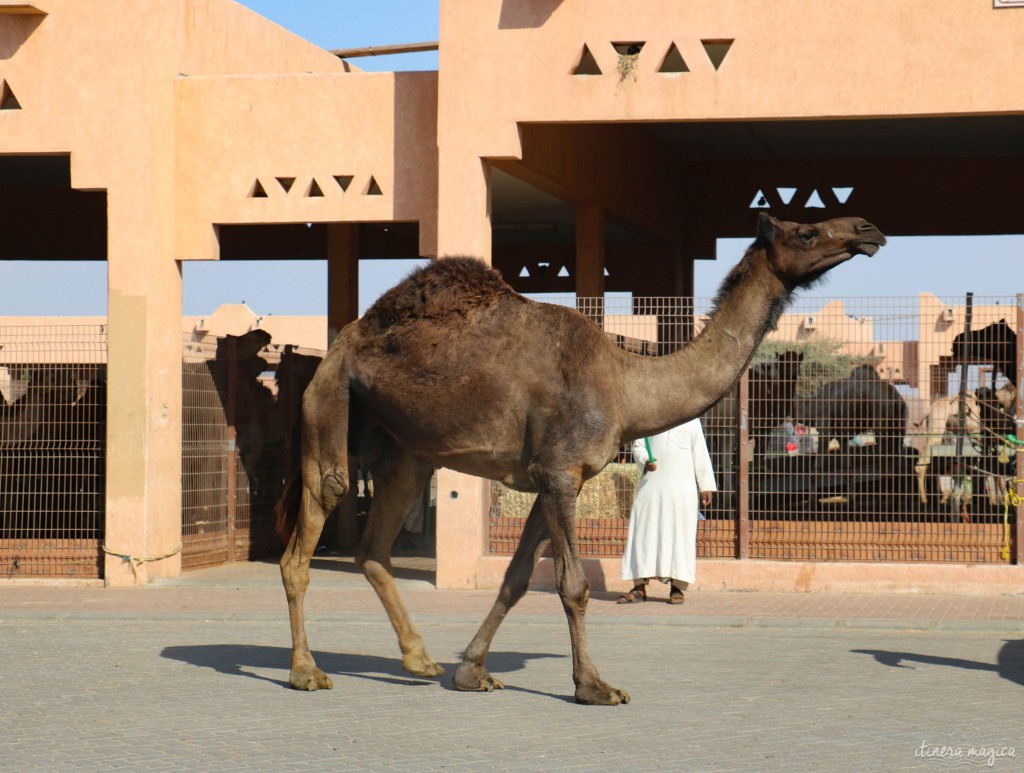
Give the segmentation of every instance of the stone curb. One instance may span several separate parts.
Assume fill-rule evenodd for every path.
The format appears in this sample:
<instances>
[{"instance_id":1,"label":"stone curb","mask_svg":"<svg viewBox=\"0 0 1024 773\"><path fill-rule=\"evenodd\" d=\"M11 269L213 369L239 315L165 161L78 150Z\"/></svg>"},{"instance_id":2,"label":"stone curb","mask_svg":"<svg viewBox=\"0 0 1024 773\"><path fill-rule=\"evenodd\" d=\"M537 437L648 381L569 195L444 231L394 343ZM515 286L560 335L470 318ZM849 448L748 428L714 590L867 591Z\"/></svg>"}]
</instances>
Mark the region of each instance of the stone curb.
<instances>
[{"instance_id":1,"label":"stone curb","mask_svg":"<svg viewBox=\"0 0 1024 773\"><path fill-rule=\"evenodd\" d=\"M857 618L846 619L826 618L717 616L685 616L671 617L638 616L634 617L588 617L588 625L594 627L618 626L629 627L665 626L670 627L755 629L853 630L969 632L1011 634L1024 633L1024 620L916 620ZM13 610L0 613L0 624L17 621L100 622L273 622L287 623L287 614L279 612L162 612ZM307 613L306 620L310 623L388 623L384 613L333 612L329 613ZM481 615L424 613L414 615L414 623L423 625L458 624L478 626L482 621ZM512 624L565 626L565 618L561 615L534 615L509 616Z\"/></svg>"}]
</instances>

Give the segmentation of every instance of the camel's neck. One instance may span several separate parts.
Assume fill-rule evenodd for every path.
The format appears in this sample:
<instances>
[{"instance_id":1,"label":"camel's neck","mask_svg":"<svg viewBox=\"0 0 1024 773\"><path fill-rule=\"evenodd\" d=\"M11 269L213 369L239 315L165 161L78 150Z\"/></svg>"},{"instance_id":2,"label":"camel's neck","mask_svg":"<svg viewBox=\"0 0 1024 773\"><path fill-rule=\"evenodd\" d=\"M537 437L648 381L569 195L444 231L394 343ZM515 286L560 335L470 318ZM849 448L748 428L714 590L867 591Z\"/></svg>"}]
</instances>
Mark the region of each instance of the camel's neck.
<instances>
[{"instance_id":1,"label":"camel's neck","mask_svg":"<svg viewBox=\"0 0 1024 773\"><path fill-rule=\"evenodd\" d=\"M741 262L726 278L717 307L699 336L679 351L664 357L630 357L623 373L624 399L621 411L624 441L656 433L701 415L740 377L764 336L788 301L791 294L770 269L764 255L751 249Z\"/></svg>"}]
</instances>

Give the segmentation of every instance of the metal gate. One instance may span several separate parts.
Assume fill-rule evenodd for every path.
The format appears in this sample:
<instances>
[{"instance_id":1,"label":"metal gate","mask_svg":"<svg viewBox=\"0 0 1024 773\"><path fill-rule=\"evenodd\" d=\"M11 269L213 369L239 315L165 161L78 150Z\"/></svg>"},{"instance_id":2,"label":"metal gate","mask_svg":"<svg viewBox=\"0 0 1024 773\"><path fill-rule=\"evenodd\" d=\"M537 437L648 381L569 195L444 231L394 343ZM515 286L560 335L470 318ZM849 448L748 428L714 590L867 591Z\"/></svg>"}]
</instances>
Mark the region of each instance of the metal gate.
<instances>
[{"instance_id":1,"label":"metal gate","mask_svg":"<svg viewBox=\"0 0 1024 773\"><path fill-rule=\"evenodd\" d=\"M811 560L1018 563L1021 543L1018 515L1024 490L1022 409L1018 397L1024 345L1024 301L1019 297L942 299L925 293L915 298L811 299L797 301L765 340L738 386L702 417L720 491L698 528L698 556ZM712 303L707 299L610 299L570 301L583 310L601 308L597 321L617 344L639 355L668 354L707 323ZM592 556L622 555L629 514L639 474L624 447L618 459L583 487L576 510L581 554ZM497 554L513 552L533 498L493 484L489 549Z\"/></svg>"},{"instance_id":2,"label":"metal gate","mask_svg":"<svg viewBox=\"0 0 1024 773\"><path fill-rule=\"evenodd\" d=\"M280 497L295 451L291 441L304 390L324 352L274 344L266 332L258 328L241 336L205 337L197 342L190 334L184 341L182 439L182 566L188 568L265 556L281 549L274 531L274 505Z\"/></svg>"},{"instance_id":3,"label":"metal gate","mask_svg":"<svg viewBox=\"0 0 1024 773\"><path fill-rule=\"evenodd\" d=\"M106 329L104 325L0 327L0 571L4 577L54 577L101 578L105 506Z\"/></svg>"}]
</instances>

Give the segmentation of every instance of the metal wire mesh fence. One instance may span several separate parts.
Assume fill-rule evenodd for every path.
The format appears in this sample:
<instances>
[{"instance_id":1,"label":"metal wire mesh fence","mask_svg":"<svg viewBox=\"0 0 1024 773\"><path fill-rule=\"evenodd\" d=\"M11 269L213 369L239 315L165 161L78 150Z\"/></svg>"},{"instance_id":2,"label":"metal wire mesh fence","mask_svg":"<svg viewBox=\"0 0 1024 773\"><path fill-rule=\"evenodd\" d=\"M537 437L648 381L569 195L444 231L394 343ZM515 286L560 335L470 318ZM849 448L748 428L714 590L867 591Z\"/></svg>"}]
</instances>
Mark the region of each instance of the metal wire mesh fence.
<instances>
[{"instance_id":1,"label":"metal wire mesh fence","mask_svg":"<svg viewBox=\"0 0 1024 773\"><path fill-rule=\"evenodd\" d=\"M274 530L274 508L294 460L293 430L301 405L301 396L324 352L271 343L270 335L258 329L241 336L208 337L196 342L190 334L184 342L182 443L183 567L188 568L267 555L280 548Z\"/></svg>"},{"instance_id":2,"label":"metal wire mesh fence","mask_svg":"<svg viewBox=\"0 0 1024 773\"><path fill-rule=\"evenodd\" d=\"M50 576L88 578L100 577L105 504L106 331L103 325L67 325L63 326L11 326L0 328L0 572L6 577Z\"/></svg>"},{"instance_id":3,"label":"metal wire mesh fence","mask_svg":"<svg viewBox=\"0 0 1024 773\"><path fill-rule=\"evenodd\" d=\"M995 563L1015 561L1020 542L1016 516L1022 489L1019 383L1024 305L1013 297L942 299L925 293L915 298L811 299L797 301L767 336L739 384L701 418L720 490L697 530L699 556L812 560L921 561ZM707 325L712 303L707 299L656 298L567 300L596 321L619 346L645 357L669 354ZM594 557L622 554L630 510L639 474L624 447L615 461L582 488L577 511L581 552ZM511 553L534 497L493 484L490 518L490 551Z\"/></svg>"}]
</instances>

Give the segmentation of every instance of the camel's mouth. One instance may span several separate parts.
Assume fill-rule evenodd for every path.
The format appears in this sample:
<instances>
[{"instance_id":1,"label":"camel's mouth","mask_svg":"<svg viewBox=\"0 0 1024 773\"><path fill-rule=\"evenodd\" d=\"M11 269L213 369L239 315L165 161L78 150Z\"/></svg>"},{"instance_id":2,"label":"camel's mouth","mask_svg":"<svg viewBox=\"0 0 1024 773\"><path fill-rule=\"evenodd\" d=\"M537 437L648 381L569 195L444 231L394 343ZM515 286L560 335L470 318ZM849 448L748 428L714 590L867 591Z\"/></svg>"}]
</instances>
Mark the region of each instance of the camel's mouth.
<instances>
[{"instance_id":1,"label":"camel's mouth","mask_svg":"<svg viewBox=\"0 0 1024 773\"><path fill-rule=\"evenodd\" d=\"M884 244L884 240L880 241L868 241L860 243L854 246L852 250L853 254L862 254L870 257L876 254Z\"/></svg>"},{"instance_id":2,"label":"camel's mouth","mask_svg":"<svg viewBox=\"0 0 1024 773\"><path fill-rule=\"evenodd\" d=\"M839 262L847 260L856 255L865 255L872 258L885 244L885 239L883 237L878 240L870 240L850 242L845 245L845 249L834 256Z\"/></svg>"}]
</instances>

